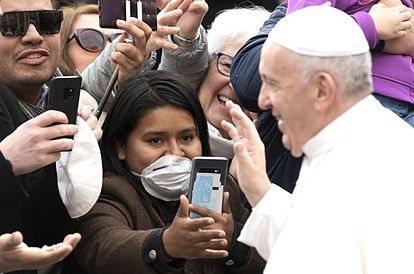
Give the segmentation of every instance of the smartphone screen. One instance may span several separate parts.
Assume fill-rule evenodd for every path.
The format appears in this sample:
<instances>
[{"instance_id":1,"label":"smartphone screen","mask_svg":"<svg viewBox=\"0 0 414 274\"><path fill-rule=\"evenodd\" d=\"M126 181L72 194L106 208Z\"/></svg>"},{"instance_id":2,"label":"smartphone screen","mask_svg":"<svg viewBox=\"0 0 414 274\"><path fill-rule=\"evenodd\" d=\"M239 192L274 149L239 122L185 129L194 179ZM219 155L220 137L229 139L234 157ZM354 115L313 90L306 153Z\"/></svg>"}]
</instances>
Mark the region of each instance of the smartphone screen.
<instances>
[{"instance_id":1,"label":"smartphone screen","mask_svg":"<svg viewBox=\"0 0 414 274\"><path fill-rule=\"evenodd\" d=\"M207 208L213 211L220 213L222 212L222 208L224 185L227 172L227 159L216 157L197 157L193 159L193 163L191 175L190 192L190 202L195 205ZM190 211L190 217L195 218L202 217Z\"/></svg>"}]
</instances>

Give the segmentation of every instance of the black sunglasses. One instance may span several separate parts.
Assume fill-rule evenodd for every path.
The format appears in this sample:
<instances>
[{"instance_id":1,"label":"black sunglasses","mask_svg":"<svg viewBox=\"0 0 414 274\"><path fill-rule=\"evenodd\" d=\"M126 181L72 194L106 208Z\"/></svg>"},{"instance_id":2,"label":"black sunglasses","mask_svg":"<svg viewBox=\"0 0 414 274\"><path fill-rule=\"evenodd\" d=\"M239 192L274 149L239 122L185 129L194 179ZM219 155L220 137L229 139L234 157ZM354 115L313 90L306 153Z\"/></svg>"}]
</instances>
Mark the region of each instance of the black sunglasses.
<instances>
[{"instance_id":1,"label":"black sunglasses","mask_svg":"<svg viewBox=\"0 0 414 274\"><path fill-rule=\"evenodd\" d=\"M40 35L50 35L59 33L62 20L63 20L63 12L55 10L34 10L30 11L20 11L6 12L0 16L0 30L3 36L10 37L20 36L24 36L30 24L34 25Z\"/></svg>"},{"instance_id":2,"label":"black sunglasses","mask_svg":"<svg viewBox=\"0 0 414 274\"><path fill-rule=\"evenodd\" d=\"M79 28L69 36L67 42L68 43L75 38L80 47L87 51L92 52L98 52L102 51L105 47L107 41L111 42L115 39L122 34L121 32L110 35L106 35L98 30L91 28Z\"/></svg>"},{"instance_id":3,"label":"black sunglasses","mask_svg":"<svg viewBox=\"0 0 414 274\"><path fill-rule=\"evenodd\" d=\"M219 73L227 77L230 77L231 66L233 61L234 57L221 52L214 52L212 55L216 57L216 66Z\"/></svg>"}]
</instances>

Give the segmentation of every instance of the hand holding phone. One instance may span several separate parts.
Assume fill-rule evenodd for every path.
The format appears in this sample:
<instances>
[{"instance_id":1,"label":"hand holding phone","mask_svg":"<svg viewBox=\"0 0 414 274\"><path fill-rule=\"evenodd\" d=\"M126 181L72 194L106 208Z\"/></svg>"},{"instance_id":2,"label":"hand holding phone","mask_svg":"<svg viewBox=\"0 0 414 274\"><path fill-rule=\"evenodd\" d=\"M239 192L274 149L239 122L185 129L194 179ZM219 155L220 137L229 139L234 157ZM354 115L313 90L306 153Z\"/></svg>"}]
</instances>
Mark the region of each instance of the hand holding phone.
<instances>
[{"instance_id":1,"label":"hand holding phone","mask_svg":"<svg viewBox=\"0 0 414 274\"><path fill-rule=\"evenodd\" d=\"M210 209L219 213L222 213L223 194L227 173L228 160L223 157L195 157L192 161L192 168L190 178L189 199L192 204ZM190 218L197 218L201 216L192 212L190 212Z\"/></svg>"}]
</instances>

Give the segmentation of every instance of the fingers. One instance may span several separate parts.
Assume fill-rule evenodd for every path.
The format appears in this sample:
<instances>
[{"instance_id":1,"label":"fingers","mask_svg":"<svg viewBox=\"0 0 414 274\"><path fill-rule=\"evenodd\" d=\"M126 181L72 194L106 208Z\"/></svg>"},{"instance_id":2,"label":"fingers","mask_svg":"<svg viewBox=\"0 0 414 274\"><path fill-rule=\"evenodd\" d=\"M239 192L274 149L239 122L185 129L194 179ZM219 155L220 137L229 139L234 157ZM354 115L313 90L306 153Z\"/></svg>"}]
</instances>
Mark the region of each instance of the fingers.
<instances>
[{"instance_id":1,"label":"fingers","mask_svg":"<svg viewBox=\"0 0 414 274\"><path fill-rule=\"evenodd\" d=\"M78 233L73 233L75 234L70 234L66 236L63 242L65 244L72 246L72 248L75 248L81 239L81 235Z\"/></svg>"},{"instance_id":2,"label":"fingers","mask_svg":"<svg viewBox=\"0 0 414 274\"><path fill-rule=\"evenodd\" d=\"M63 112L53 110L49 110L45 112L32 119L27 122L28 125L34 125L40 127L46 127L56 123L68 124L68 120L66 116Z\"/></svg>"},{"instance_id":3,"label":"fingers","mask_svg":"<svg viewBox=\"0 0 414 274\"><path fill-rule=\"evenodd\" d=\"M180 198L180 205L177 211L176 216L177 217L184 218L188 218L189 210L189 202L187 198L183 195L181 195Z\"/></svg>"},{"instance_id":4,"label":"fingers","mask_svg":"<svg viewBox=\"0 0 414 274\"><path fill-rule=\"evenodd\" d=\"M412 15L411 11L409 10L404 6L406 9L405 11L401 12L401 17L402 21L409 21L411 19Z\"/></svg>"},{"instance_id":5,"label":"fingers","mask_svg":"<svg viewBox=\"0 0 414 274\"><path fill-rule=\"evenodd\" d=\"M222 222L224 217L219 213L211 210L204 207L201 207L194 205L191 206L191 211L197 214L202 216L207 217L213 218L215 222ZM198 220L197 219L193 219L196 220ZM201 218L197 218L199 219Z\"/></svg>"},{"instance_id":6,"label":"fingers","mask_svg":"<svg viewBox=\"0 0 414 274\"><path fill-rule=\"evenodd\" d=\"M222 212L224 213L231 214L230 203L229 196L230 196L229 192L224 192L223 197L223 205Z\"/></svg>"},{"instance_id":7,"label":"fingers","mask_svg":"<svg viewBox=\"0 0 414 274\"><path fill-rule=\"evenodd\" d=\"M176 9L180 9L183 12L187 11L188 8L191 3L192 0L171 0L162 10L162 12L168 12Z\"/></svg>"},{"instance_id":8,"label":"fingers","mask_svg":"<svg viewBox=\"0 0 414 274\"><path fill-rule=\"evenodd\" d=\"M11 249L12 249L22 243L23 239L22 234L19 232L14 232L11 234L7 233L0 236L0 250L3 252L5 252Z\"/></svg>"},{"instance_id":9,"label":"fingers","mask_svg":"<svg viewBox=\"0 0 414 274\"><path fill-rule=\"evenodd\" d=\"M91 129L95 136L96 140L100 140L102 136L102 129L98 126L98 122L97 118L93 115L91 107L87 105L82 105L79 111L79 116L84 120L85 120L89 127Z\"/></svg>"},{"instance_id":10,"label":"fingers","mask_svg":"<svg viewBox=\"0 0 414 274\"><path fill-rule=\"evenodd\" d=\"M40 139L51 140L58 138L67 139L68 141L72 139L63 138L61 137L69 136L73 136L78 132L78 128L76 125L68 124L58 124L50 126L41 128L39 134ZM70 142L67 142L68 146ZM52 150L50 151L54 151L56 150Z\"/></svg>"},{"instance_id":11,"label":"fingers","mask_svg":"<svg viewBox=\"0 0 414 274\"><path fill-rule=\"evenodd\" d=\"M227 102L226 103L226 108L228 109L233 121L241 137L247 137L249 140L260 139L260 138L256 129L253 123L249 118L242 110L239 105L233 103L233 102L229 101Z\"/></svg>"}]
</instances>

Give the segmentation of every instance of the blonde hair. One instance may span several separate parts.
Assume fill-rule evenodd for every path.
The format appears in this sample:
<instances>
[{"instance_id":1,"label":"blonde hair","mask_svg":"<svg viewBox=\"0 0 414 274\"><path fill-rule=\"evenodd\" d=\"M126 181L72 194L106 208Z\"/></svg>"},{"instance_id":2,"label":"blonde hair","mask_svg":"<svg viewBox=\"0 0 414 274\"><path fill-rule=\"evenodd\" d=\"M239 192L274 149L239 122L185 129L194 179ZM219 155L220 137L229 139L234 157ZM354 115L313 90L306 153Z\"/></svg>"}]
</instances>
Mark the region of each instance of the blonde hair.
<instances>
[{"instance_id":1,"label":"blonde hair","mask_svg":"<svg viewBox=\"0 0 414 274\"><path fill-rule=\"evenodd\" d=\"M76 72L76 68L70 58L69 58L67 50L68 46L68 39L72 32L72 28L74 23L80 15L85 14L99 14L99 10L97 5L93 4L83 4L76 6L66 6L62 8L64 15L64 19L61 26L60 35L60 45L61 43L60 52L60 56L61 56L59 64L59 68L64 75L72 75Z\"/></svg>"}]
</instances>

